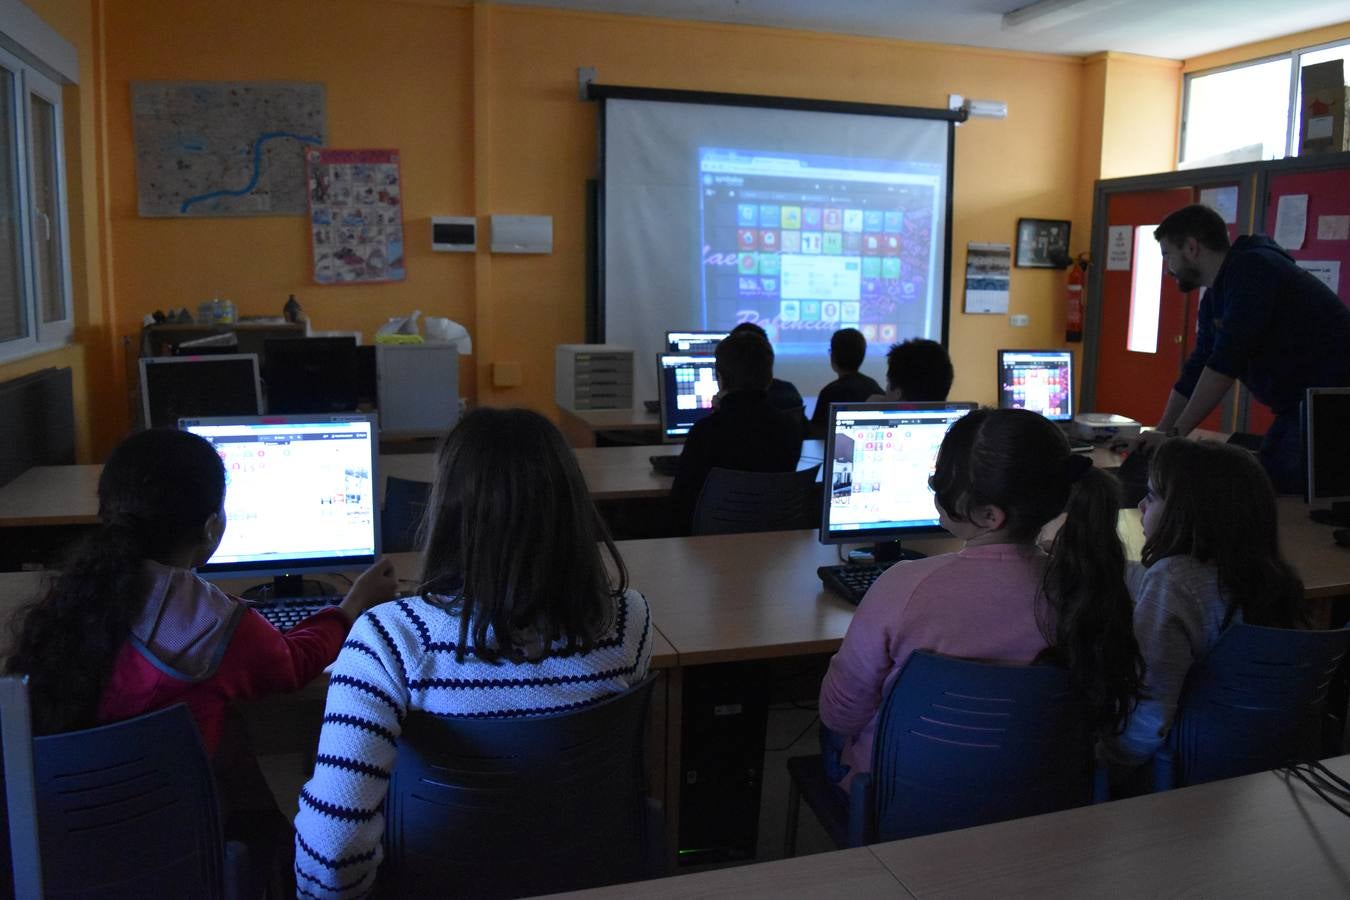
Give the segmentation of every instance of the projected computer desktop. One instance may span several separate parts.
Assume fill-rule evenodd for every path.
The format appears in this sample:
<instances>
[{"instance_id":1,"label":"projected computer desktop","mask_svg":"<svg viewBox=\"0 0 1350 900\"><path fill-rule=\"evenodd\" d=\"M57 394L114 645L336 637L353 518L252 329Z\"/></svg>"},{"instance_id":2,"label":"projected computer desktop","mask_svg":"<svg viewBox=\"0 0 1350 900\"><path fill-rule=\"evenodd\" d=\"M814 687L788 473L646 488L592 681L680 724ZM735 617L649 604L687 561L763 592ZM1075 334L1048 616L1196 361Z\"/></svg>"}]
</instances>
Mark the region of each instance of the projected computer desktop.
<instances>
[{"instance_id":1,"label":"projected computer desktop","mask_svg":"<svg viewBox=\"0 0 1350 900\"><path fill-rule=\"evenodd\" d=\"M226 530L219 548L199 571L208 577L275 576L259 593L259 599L277 599L301 596L303 575L324 572L357 572L371 564L379 552L379 514L376 485L378 433L373 415L349 414L184 419L179 425L213 443L225 466L227 483L225 502Z\"/></svg>"},{"instance_id":2,"label":"projected computer desktop","mask_svg":"<svg viewBox=\"0 0 1350 900\"><path fill-rule=\"evenodd\" d=\"M831 409L824 456L824 501L819 538L822 543L873 543L874 566L821 566L819 573L826 587L856 604L882 570L895 561L923 556L901 545L904 537L941 531L929 481L940 446L950 426L975 407L969 403L865 403L833 405Z\"/></svg>"}]
</instances>

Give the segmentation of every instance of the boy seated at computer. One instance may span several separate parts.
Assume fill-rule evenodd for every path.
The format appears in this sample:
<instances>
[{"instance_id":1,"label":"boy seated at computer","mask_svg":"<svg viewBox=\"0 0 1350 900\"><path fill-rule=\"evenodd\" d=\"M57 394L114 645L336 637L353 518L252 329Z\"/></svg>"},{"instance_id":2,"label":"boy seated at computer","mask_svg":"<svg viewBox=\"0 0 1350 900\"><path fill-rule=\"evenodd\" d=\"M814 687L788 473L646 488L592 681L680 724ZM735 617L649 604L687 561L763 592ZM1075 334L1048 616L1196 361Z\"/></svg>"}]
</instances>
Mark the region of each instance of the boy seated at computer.
<instances>
[{"instance_id":1,"label":"boy seated at computer","mask_svg":"<svg viewBox=\"0 0 1350 900\"><path fill-rule=\"evenodd\" d=\"M802 431L795 417L774 406L768 394L773 377L773 351L766 337L755 330L736 330L716 346L715 357L720 400L715 411L694 424L683 447L671 492L673 525L679 534L691 531L695 508L709 472L716 467L741 471L766 472L794 472L801 452Z\"/></svg>"},{"instance_id":2,"label":"boy seated at computer","mask_svg":"<svg viewBox=\"0 0 1350 900\"><path fill-rule=\"evenodd\" d=\"M873 401L941 402L946 400L954 379L954 369L948 353L942 345L932 340L917 338L892 345L887 355L887 392L868 398Z\"/></svg>"},{"instance_id":3,"label":"boy seated at computer","mask_svg":"<svg viewBox=\"0 0 1350 900\"><path fill-rule=\"evenodd\" d=\"M863 333L853 328L845 328L833 332L830 343L830 363L832 370L840 377L821 388L808 429L808 437L823 438L827 429L830 404L845 403L863 402L872 396L882 394L882 389L875 380L859 371L866 354L867 344Z\"/></svg>"},{"instance_id":4,"label":"boy seated at computer","mask_svg":"<svg viewBox=\"0 0 1350 900\"><path fill-rule=\"evenodd\" d=\"M807 425L804 403L801 393L793 383L775 377L771 379L767 392L770 405L789 414L798 424L804 438ZM762 337L769 347L771 365L773 358L773 347L763 326L750 322L743 322L733 328L731 334L743 333L747 332Z\"/></svg>"}]
</instances>

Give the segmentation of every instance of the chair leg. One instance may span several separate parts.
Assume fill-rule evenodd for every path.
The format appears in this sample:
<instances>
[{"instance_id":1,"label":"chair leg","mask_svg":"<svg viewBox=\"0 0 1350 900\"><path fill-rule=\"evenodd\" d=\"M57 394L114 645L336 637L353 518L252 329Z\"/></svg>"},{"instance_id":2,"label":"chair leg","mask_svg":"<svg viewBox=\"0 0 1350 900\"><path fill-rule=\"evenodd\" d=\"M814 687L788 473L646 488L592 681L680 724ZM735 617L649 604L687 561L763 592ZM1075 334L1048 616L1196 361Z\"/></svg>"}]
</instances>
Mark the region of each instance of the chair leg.
<instances>
[{"instance_id":1,"label":"chair leg","mask_svg":"<svg viewBox=\"0 0 1350 900\"><path fill-rule=\"evenodd\" d=\"M789 777L789 793L787 798L786 827L783 858L791 858L795 856L798 828L798 821L801 797L799 786L794 778Z\"/></svg>"}]
</instances>

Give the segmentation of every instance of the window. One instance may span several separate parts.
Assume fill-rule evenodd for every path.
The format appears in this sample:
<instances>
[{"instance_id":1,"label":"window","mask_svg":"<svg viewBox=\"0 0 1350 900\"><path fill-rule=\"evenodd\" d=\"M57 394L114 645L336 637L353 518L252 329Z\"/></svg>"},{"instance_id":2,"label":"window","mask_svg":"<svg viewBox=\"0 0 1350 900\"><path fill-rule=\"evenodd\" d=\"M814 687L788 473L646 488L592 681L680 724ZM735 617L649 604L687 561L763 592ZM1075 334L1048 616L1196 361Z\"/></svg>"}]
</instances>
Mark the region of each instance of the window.
<instances>
[{"instance_id":1,"label":"window","mask_svg":"<svg viewBox=\"0 0 1350 900\"><path fill-rule=\"evenodd\" d=\"M1157 224L1136 227L1134 235L1132 283L1127 336L1127 351L1154 354L1158 353L1158 337L1161 301L1162 276L1162 257L1158 250L1158 245L1152 236Z\"/></svg>"},{"instance_id":2,"label":"window","mask_svg":"<svg viewBox=\"0 0 1350 900\"><path fill-rule=\"evenodd\" d=\"M66 343L71 335L72 323L60 86L14 54L0 50L0 361Z\"/></svg>"},{"instance_id":3,"label":"window","mask_svg":"<svg viewBox=\"0 0 1350 900\"><path fill-rule=\"evenodd\" d=\"M1307 66L1336 59L1346 60L1346 70L1350 73L1350 41L1314 48L1303 48L1284 55L1186 76L1180 162L1182 168L1264 159L1277 159L1297 154L1302 69Z\"/></svg>"}]
</instances>

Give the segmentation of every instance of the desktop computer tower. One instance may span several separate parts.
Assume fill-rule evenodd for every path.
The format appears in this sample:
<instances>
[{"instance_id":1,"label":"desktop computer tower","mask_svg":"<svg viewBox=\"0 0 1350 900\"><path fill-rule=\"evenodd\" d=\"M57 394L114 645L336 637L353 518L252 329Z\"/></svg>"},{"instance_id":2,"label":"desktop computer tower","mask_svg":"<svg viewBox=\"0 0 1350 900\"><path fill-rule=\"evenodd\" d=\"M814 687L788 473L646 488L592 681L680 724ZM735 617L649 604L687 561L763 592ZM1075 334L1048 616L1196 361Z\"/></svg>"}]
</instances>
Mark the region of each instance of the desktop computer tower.
<instances>
[{"instance_id":1,"label":"desktop computer tower","mask_svg":"<svg viewBox=\"0 0 1350 900\"><path fill-rule=\"evenodd\" d=\"M452 344L376 344L376 389L381 438L439 437L455 425L459 415L458 368L458 348Z\"/></svg>"},{"instance_id":2,"label":"desktop computer tower","mask_svg":"<svg viewBox=\"0 0 1350 900\"><path fill-rule=\"evenodd\" d=\"M680 787L679 864L692 865L753 859L756 853L770 682L765 666L747 663L690 666L684 670Z\"/></svg>"},{"instance_id":3,"label":"desktop computer tower","mask_svg":"<svg viewBox=\"0 0 1350 900\"><path fill-rule=\"evenodd\" d=\"M633 383L634 355L632 349L602 344L566 344L555 347L555 393L558 406L572 410L633 409Z\"/></svg>"}]
</instances>

